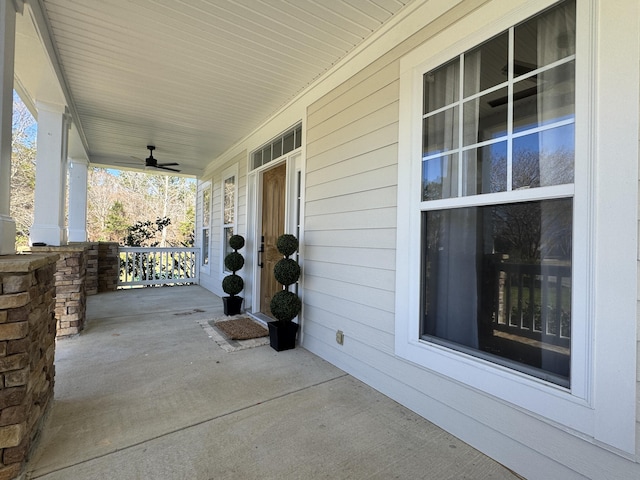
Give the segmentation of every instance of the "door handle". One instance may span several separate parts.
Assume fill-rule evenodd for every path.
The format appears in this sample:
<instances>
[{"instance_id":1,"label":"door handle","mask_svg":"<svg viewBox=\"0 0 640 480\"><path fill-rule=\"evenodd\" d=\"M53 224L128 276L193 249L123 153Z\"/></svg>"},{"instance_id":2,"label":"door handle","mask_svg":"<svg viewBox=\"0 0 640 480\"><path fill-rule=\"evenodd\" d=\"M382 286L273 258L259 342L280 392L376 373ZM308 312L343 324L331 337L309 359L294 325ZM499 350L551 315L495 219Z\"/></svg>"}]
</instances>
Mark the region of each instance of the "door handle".
<instances>
[{"instance_id":1,"label":"door handle","mask_svg":"<svg viewBox=\"0 0 640 480\"><path fill-rule=\"evenodd\" d=\"M264 236L265 235L261 236L261 245L257 253L258 253L258 266L261 268L265 267L264 266L262 259L262 255L264 252Z\"/></svg>"}]
</instances>

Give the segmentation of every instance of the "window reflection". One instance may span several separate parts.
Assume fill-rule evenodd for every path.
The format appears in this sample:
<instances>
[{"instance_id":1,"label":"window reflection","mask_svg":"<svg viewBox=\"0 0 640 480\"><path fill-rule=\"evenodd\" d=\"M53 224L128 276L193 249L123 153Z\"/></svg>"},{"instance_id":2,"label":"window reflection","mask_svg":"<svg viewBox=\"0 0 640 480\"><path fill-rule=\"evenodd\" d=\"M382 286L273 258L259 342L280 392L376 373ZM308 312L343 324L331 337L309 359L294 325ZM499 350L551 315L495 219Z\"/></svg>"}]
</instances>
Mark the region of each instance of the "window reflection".
<instances>
[{"instance_id":1,"label":"window reflection","mask_svg":"<svg viewBox=\"0 0 640 480\"><path fill-rule=\"evenodd\" d=\"M425 277L422 308L424 338L452 346L471 354L491 360L565 386L569 384L570 359L572 199L560 199L423 212L423 270Z\"/></svg>"},{"instance_id":2,"label":"window reflection","mask_svg":"<svg viewBox=\"0 0 640 480\"><path fill-rule=\"evenodd\" d=\"M423 119L423 130L424 134L423 143L423 157L447 151L458 147L458 107L454 107Z\"/></svg>"},{"instance_id":3,"label":"window reflection","mask_svg":"<svg viewBox=\"0 0 640 480\"><path fill-rule=\"evenodd\" d=\"M464 56L464 96L466 97L495 86L507 81L508 69L508 33L506 32L467 52Z\"/></svg>"},{"instance_id":4,"label":"window reflection","mask_svg":"<svg viewBox=\"0 0 640 480\"><path fill-rule=\"evenodd\" d=\"M422 171L423 176L422 183L422 201L456 197L458 188L457 184L458 180L458 154L451 154L424 161Z\"/></svg>"},{"instance_id":5,"label":"window reflection","mask_svg":"<svg viewBox=\"0 0 640 480\"><path fill-rule=\"evenodd\" d=\"M573 183L575 154L574 145L574 124L570 124L515 138L513 142L512 179L512 188L517 189L556 185Z\"/></svg>"},{"instance_id":6,"label":"window reflection","mask_svg":"<svg viewBox=\"0 0 640 480\"><path fill-rule=\"evenodd\" d=\"M459 59L454 60L424 75L424 100L423 113L426 114L451 104L459 100Z\"/></svg>"},{"instance_id":7,"label":"window reflection","mask_svg":"<svg viewBox=\"0 0 640 480\"><path fill-rule=\"evenodd\" d=\"M507 142L500 142L486 146L467 150L463 154L463 195L469 195L498 192L507 190Z\"/></svg>"},{"instance_id":8,"label":"window reflection","mask_svg":"<svg viewBox=\"0 0 640 480\"><path fill-rule=\"evenodd\" d=\"M575 2L567 2L562 5L525 22L514 29L514 77L522 75L566 57L575 54L575 32L576 28L575 13Z\"/></svg>"}]
</instances>

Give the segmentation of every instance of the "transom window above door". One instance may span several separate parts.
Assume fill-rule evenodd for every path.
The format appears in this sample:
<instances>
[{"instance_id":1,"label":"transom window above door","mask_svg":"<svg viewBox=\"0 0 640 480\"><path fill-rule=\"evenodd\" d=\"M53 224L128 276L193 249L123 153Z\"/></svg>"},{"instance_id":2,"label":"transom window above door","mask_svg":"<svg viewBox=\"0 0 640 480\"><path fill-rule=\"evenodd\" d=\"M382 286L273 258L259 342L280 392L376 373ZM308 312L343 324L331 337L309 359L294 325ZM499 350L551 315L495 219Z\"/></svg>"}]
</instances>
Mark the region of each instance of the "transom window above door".
<instances>
[{"instance_id":1,"label":"transom window above door","mask_svg":"<svg viewBox=\"0 0 640 480\"><path fill-rule=\"evenodd\" d=\"M267 164L273 160L277 159L290 152L301 147L302 143L302 124L298 125L288 130L267 144L255 151L251 156L251 170L254 170L262 166Z\"/></svg>"}]
</instances>

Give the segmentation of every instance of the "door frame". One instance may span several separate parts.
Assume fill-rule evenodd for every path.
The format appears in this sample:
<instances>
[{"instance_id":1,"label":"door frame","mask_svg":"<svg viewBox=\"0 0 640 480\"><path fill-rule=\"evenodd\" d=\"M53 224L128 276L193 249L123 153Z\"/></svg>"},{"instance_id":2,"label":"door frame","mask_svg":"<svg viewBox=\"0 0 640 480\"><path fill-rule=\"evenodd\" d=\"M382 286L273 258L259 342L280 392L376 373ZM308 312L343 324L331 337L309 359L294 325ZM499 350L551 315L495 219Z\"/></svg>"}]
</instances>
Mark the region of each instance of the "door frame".
<instances>
[{"instance_id":1,"label":"door frame","mask_svg":"<svg viewBox=\"0 0 640 480\"><path fill-rule=\"evenodd\" d=\"M263 172L286 163L285 217L285 233L291 233L297 236L301 246L299 253L299 261L301 265L303 238L303 195L304 189L303 158L302 149L300 148L285 155L281 158L270 162L248 173L247 185L248 189L248 223L247 227L248 244L252 249L251 254L246 256L250 259L251 271L251 299L250 304L245 306L255 315L260 315L260 277L261 269L258 265L259 257L258 253L261 243L262 221L262 190ZM262 320L272 320L267 317ZM297 293L301 296L301 290ZM302 312L297 318L301 318Z\"/></svg>"}]
</instances>

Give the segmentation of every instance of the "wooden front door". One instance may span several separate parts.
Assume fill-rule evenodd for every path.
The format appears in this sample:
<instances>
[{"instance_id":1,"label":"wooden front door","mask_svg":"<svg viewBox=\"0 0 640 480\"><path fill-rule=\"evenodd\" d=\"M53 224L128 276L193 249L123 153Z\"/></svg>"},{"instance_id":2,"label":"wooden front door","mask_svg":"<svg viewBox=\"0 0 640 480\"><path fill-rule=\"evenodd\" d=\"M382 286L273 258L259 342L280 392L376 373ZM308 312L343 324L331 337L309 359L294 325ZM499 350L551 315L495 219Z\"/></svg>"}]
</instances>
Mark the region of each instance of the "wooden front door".
<instances>
[{"instance_id":1,"label":"wooden front door","mask_svg":"<svg viewBox=\"0 0 640 480\"><path fill-rule=\"evenodd\" d=\"M272 317L269 305L273 295L283 287L275 280L273 272L275 264L283 257L276 249L277 238L284 233L285 226L286 176L286 163L263 172L262 217L262 239L264 250L262 254L262 264L260 284L260 312Z\"/></svg>"}]
</instances>

